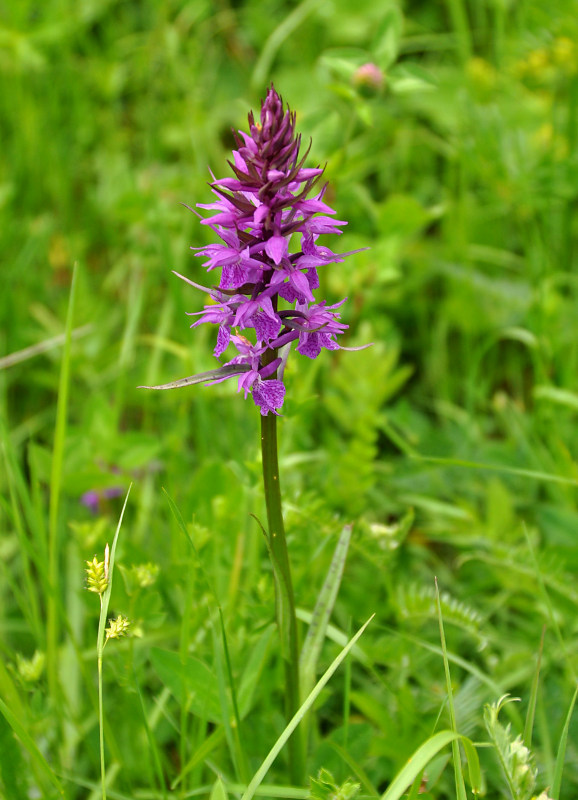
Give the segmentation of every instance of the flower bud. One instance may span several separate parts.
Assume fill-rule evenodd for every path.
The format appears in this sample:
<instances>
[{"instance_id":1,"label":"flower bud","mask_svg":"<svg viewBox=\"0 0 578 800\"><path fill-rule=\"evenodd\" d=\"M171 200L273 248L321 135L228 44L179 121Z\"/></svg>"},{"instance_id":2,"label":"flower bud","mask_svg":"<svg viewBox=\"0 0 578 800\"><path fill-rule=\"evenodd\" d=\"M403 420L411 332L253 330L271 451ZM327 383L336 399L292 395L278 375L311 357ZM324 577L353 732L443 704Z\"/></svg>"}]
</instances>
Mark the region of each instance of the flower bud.
<instances>
[{"instance_id":1,"label":"flower bud","mask_svg":"<svg viewBox=\"0 0 578 800\"><path fill-rule=\"evenodd\" d=\"M382 70L374 63L368 62L357 68L352 78L353 84L362 96L370 97L380 93L385 84L385 76Z\"/></svg>"}]
</instances>

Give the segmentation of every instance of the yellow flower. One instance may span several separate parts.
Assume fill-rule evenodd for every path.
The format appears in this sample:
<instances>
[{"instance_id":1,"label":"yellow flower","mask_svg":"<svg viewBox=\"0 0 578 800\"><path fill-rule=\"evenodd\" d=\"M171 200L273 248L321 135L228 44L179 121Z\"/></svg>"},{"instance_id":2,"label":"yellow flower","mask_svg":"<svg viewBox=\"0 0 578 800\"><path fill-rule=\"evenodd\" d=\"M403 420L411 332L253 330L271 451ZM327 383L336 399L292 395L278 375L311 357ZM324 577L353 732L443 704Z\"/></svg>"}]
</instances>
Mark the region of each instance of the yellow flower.
<instances>
[{"instance_id":1,"label":"yellow flower","mask_svg":"<svg viewBox=\"0 0 578 800\"><path fill-rule=\"evenodd\" d=\"M98 561L96 554L92 561L86 561L87 585L87 590L102 595L106 590L108 583L107 566L104 561Z\"/></svg>"},{"instance_id":2,"label":"yellow flower","mask_svg":"<svg viewBox=\"0 0 578 800\"><path fill-rule=\"evenodd\" d=\"M110 639L119 638L125 635L131 626L131 622L123 615L119 614L117 618L109 621L109 624L106 630L106 642Z\"/></svg>"}]
</instances>

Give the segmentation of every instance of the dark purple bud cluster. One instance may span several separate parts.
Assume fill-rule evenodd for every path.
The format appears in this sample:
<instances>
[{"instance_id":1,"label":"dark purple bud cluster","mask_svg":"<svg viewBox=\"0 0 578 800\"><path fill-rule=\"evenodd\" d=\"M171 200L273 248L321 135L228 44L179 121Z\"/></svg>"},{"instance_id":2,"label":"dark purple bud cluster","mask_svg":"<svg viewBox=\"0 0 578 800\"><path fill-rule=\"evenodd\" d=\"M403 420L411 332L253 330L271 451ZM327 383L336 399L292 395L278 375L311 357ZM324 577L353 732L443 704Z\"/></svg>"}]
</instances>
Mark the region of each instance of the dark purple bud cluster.
<instances>
[{"instance_id":1,"label":"dark purple bud cluster","mask_svg":"<svg viewBox=\"0 0 578 800\"><path fill-rule=\"evenodd\" d=\"M283 403L285 391L281 373L290 344L295 341L299 353L313 359L324 349L340 349L335 337L349 327L341 322L338 307L345 301L332 305L315 301L314 292L319 287L318 268L342 260L351 253L337 254L316 242L321 234L338 233L346 222L333 219L335 212L323 200L326 187L316 188L324 169L303 167L307 152L300 157L301 136L295 134L295 114L283 108L282 100L271 85L261 109L260 124L249 114L249 133L235 132L236 149L229 163L235 176L212 181L210 185L217 198L215 202L197 206L215 213L201 222L214 230L222 242L195 249L209 271L220 268L219 286L209 289L182 278L211 295L213 302L192 315L198 316L192 327L208 322L218 326L215 356L219 359L231 344L238 353L221 368L177 383L219 382L237 374L239 391L250 393L262 414L277 413ZM244 332L250 329L255 332L249 339Z\"/></svg>"}]
</instances>

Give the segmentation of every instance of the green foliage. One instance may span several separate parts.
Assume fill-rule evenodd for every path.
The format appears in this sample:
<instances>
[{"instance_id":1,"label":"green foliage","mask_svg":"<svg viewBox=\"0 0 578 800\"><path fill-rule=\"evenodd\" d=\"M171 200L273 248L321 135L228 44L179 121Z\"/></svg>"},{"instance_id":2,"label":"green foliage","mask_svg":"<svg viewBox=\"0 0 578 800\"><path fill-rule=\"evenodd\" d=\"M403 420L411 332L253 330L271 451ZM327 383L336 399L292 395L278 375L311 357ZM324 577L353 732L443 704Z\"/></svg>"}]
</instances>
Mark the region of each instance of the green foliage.
<instances>
[{"instance_id":1,"label":"green foliage","mask_svg":"<svg viewBox=\"0 0 578 800\"><path fill-rule=\"evenodd\" d=\"M426 620L437 619L436 595L433 587L411 585L405 586L399 586L397 600L398 612L401 619L414 620L420 627ZM466 633L479 642L481 647L485 644L480 634L481 620L479 612L474 608L452 597L446 592L440 594L439 600L444 623L458 626Z\"/></svg>"},{"instance_id":2,"label":"green foliage","mask_svg":"<svg viewBox=\"0 0 578 800\"><path fill-rule=\"evenodd\" d=\"M204 663L189 656L183 664L178 654L156 648L151 651L151 662L163 685L170 690L182 706L187 706L191 712L203 719L209 719L214 722L218 722L221 717L221 712L215 675Z\"/></svg>"},{"instance_id":3,"label":"green foliage","mask_svg":"<svg viewBox=\"0 0 578 800\"><path fill-rule=\"evenodd\" d=\"M322 769L316 778L310 778L310 792L308 796L311 800L351 800L356 797L360 790L360 785L348 779L340 786L337 785L333 776L328 770Z\"/></svg>"},{"instance_id":4,"label":"green foliage","mask_svg":"<svg viewBox=\"0 0 578 800\"><path fill-rule=\"evenodd\" d=\"M521 735L514 737L510 725L504 726L498 721L498 716L502 707L508 702L512 702L516 699L505 696L498 701L485 707L484 714L484 719L487 731L495 747L512 800L527 800L530 796L535 785L537 772L529 749L523 743Z\"/></svg>"},{"instance_id":5,"label":"green foliage","mask_svg":"<svg viewBox=\"0 0 578 800\"><path fill-rule=\"evenodd\" d=\"M359 515L367 505L368 495L377 483L376 462L378 455L378 441L383 407L404 384L412 373L409 367L396 367L398 348L394 346L387 348L378 342L374 347L356 354L354 358L344 361L343 366L328 385L322 401L335 426L329 438L330 453L338 447L336 440L345 444L345 452L331 464L327 492L335 505L342 508L347 508L350 514Z\"/></svg>"},{"instance_id":6,"label":"green foliage","mask_svg":"<svg viewBox=\"0 0 578 800\"><path fill-rule=\"evenodd\" d=\"M577 345L578 29L574 3L360 1L209 0L126 3L21 0L3 5L0 24L0 238L3 288L0 299L0 794L8 798L96 796L100 765L94 646L99 620L98 599L87 591L83 566L111 542L127 486L134 483L118 547L109 618L130 618L133 635L107 645L104 660L104 732L109 796L239 796L284 730L282 665L275 626L273 578L258 520L265 520L260 474L258 414L227 383L151 393L135 387L159 385L214 368L212 332L187 327L204 298L172 275L172 269L204 283L208 276L188 248L210 241L213 234L180 204L210 203L208 168L223 176L233 127L242 127L271 80L295 110L304 142L312 141L308 165L327 164L328 196L347 226L335 249L368 248L320 275L330 302L345 297L346 346L371 348L288 361L286 407L280 425L282 491L303 644L341 530L353 525L339 592L315 646L316 673L322 674L364 619L377 614L348 660L319 693L308 719L307 767L325 798L360 783L362 794L456 799L448 744L489 738L479 754L488 796L576 797L578 782L575 713L578 507ZM268 797L307 797L308 788L288 786L288 755L282 748L260 790ZM433 588L438 576L456 730L448 732L448 696ZM87 491L98 493L94 514L80 500ZM493 702L505 694L522 697L521 704ZM371 81L359 69L374 64Z\"/></svg>"}]
</instances>

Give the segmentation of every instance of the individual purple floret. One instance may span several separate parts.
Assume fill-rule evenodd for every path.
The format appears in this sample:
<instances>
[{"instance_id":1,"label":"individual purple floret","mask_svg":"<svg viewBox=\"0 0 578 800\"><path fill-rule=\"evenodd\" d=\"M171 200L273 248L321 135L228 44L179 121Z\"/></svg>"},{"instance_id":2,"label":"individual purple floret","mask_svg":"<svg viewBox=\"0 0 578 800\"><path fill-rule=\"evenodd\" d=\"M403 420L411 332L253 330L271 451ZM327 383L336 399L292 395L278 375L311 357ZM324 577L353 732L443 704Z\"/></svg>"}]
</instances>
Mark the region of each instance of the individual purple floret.
<instances>
[{"instance_id":1,"label":"individual purple floret","mask_svg":"<svg viewBox=\"0 0 578 800\"><path fill-rule=\"evenodd\" d=\"M283 107L282 100L272 85L262 105L259 123L249 114L249 132L233 132L237 148L229 164L235 176L214 180L210 185L217 200L197 206L213 214L200 221L212 229L222 242L193 249L209 272L220 268L219 286L208 289L179 276L192 285L211 295L213 302L192 315L198 317L191 327L207 323L218 326L214 356L220 358L231 345L238 353L218 369L156 388L167 388L194 383L216 383L238 375L239 390L252 396L262 415L277 414L283 403L286 388L276 371L287 355L281 359L277 351L295 341L298 353L313 359L324 349L340 349L336 337L349 327L340 322L339 308L344 301L330 306L316 300L314 293L319 287L318 269L344 260L349 253L338 254L317 243L320 234L340 234L345 221L333 219L335 212L324 200L325 188L317 186L324 169L303 167L308 151L300 157L301 136L295 133L295 114Z\"/></svg>"}]
</instances>

